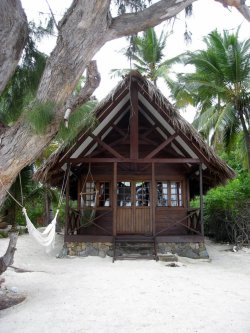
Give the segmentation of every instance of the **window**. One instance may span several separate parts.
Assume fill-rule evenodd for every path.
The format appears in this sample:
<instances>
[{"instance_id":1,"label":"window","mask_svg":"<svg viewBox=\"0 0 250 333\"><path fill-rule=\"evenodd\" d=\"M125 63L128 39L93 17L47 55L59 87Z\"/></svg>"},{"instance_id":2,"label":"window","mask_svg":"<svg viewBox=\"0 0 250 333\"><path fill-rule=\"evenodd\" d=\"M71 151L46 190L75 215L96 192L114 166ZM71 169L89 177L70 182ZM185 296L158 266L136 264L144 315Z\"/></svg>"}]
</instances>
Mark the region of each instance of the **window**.
<instances>
[{"instance_id":1,"label":"window","mask_svg":"<svg viewBox=\"0 0 250 333\"><path fill-rule=\"evenodd\" d=\"M136 206L150 206L150 186L149 182L136 182Z\"/></svg>"},{"instance_id":2,"label":"window","mask_svg":"<svg viewBox=\"0 0 250 333\"><path fill-rule=\"evenodd\" d=\"M117 206L121 206L119 207L126 206L131 206L131 182L121 182L117 183Z\"/></svg>"},{"instance_id":3,"label":"window","mask_svg":"<svg viewBox=\"0 0 250 333\"><path fill-rule=\"evenodd\" d=\"M167 181L163 182L157 182L157 206L162 207L166 206L171 207L179 207L183 206L182 193L182 189L181 182L171 181Z\"/></svg>"},{"instance_id":4,"label":"window","mask_svg":"<svg viewBox=\"0 0 250 333\"><path fill-rule=\"evenodd\" d=\"M110 183L108 182L96 182L98 183L90 182L86 182L85 186L81 194L81 207L85 206L89 206L93 207L95 206L102 207L106 206L108 207L111 205L110 200Z\"/></svg>"},{"instance_id":5,"label":"window","mask_svg":"<svg viewBox=\"0 0 250 333\"><path fill-rule=\"evenodd\" d=\"M107 207L111 206L110 197L110 183L108 182L100 182L99 185L99 206L102 207L106 206Z\"/></svg>"}]
</instances>

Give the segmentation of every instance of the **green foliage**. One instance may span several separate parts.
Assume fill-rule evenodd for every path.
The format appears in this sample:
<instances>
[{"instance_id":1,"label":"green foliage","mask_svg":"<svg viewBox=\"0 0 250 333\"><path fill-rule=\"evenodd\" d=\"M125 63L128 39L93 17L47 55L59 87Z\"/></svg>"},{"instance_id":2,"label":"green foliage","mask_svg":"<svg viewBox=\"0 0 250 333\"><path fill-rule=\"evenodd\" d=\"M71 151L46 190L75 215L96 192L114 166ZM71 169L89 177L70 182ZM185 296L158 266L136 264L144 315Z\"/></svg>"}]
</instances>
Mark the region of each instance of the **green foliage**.
<instances>
[{"instance_id":1,"label":"green foliage","mask_svg":"<svg viewBox=\"0 0 250 333\"><path fill-rule=\"evenodd\" d=\"M52 121L54 117L54 113L56 105L55 103L51 101L47 101L43 103L42 102L34 101L27 106L25 111L25 115L28 122L29 123L36 134L43 134L45 133L48 126Z\"/></svg>"},{"instance_id":2,"label":"green foliage","mask_svg":"<svg viewBox=\"0 0 250 333\"><path fill-rule=\"evenodd\" d=\"M228 241L236 243L238 238L242 236L243 229L242 222L243 218L242 213L242 207L249 206L250 194L250 174L247 172L242 174L235 179L230 181L226 186L220 186L208 192L205 198L205 207L204 211L205 229L206 234L214 237L218 241ZM248 221L250 218L250 212L249 210ZM248 237L250 237L249 233Z\"/></svg>"},{"instance_id":3,"label":"green foliage","mask_svg":"<svg viewBox=\"0 0 250 333\"><path fill-rule=\"evenodd\" d=\"M173 85L174 95L177 100L177 105L185 105L191 104L198 109L196 117L193 124L207 140L211 144L215 147L223 143L225 149L231 151L235 148L235 143L240 132L244 131L244 139L242 142L242 152L247 143L246 137L250 138L249 130L250 80L250 38L243 41L239 41L239 30L235 33L226 31L222 34L215 30L203 39L207 49L187 53L185 59L185 63L194 66L194 72L178 75L178 81ZM248 159L250 162L250 155Z\"/></svg>"},{"instance_id":4,"label":"green foliage","mask_svg":"<svg viewBox=\"0 0 250 333\"><path fill-rule=\"evenodd\" d=\"M39 51L37 50L36 41L40 41L43 37L53 34L53 21L50 17L44 25L40 22L39 27L33 22L29 22L29 35L26 43L21 61L17 67L15 72L8 84L5 88L0 97L0 122L6 125L10 125L18 119L23 111L30 101L31 97L29 96L34 96L36 92L43 72L45 67L47 56Z\"/></svg>"},{"instance_id":5,"label":"green foliage","mask_svg":"<svg viewBox=\"0 0 250 333\"><path fill-rule=\"evenodd\" d=\"M132 12L137 12L141 11L151 4L152 0L133 0L129 1L125 0L115 0L115 4L118 8L118 12L119 14L123 14L127 12L127 11Z\"/></svg>"},{"instance_id":6,"label":"green foliage","mask_svg":"<svg viewBox=\"0 0 250 333\"><path fill-rule=\"evenodd\" d=\"M163 60L164 55L163 51L164 51L169 34L162 31L159 37L157 35L154 28L149 28L140 35L130 37L130 44L128 48L123 53L129 60L134 69L135 69L145 76L152 82L156 85L157 79L161 77L165 80L168 85L171 86L171 82L169 75L169 70L172 65L180 62L181 56L180 56L165 60ZM131 68L129 69L114 69L111 71L112 77L125 75L130 72Z\"/></svg>"}]
</instances>

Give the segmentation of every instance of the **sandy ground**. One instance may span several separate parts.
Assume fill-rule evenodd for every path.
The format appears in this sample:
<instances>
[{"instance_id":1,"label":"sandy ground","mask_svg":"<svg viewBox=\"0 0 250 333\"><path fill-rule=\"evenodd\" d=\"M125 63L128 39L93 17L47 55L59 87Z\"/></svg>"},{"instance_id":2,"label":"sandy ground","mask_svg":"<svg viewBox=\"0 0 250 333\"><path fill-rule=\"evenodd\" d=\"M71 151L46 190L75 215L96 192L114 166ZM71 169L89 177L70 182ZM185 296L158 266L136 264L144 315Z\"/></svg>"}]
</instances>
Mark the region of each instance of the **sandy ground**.
<instances>
[{"instance_id":1,"label":"sandy ground","mask_svg":"<svg viewBox=\"0 0 250 333\"><path fill-rule=\"evenodd\" d=\"M55 257L62 245L62 236L57 235L57 245L52 254L48 255L27 235L19 237L15 259L13 266L32 271L24 273L19 273L10 268L3 274L6 280L5 286L19 292L25 293L27 297L25 301L8 309L0 311L0 333L30 333L85 333L126 333L130 332L153 333L231 333L235 332L250 333L250 249L244 249L236 253L227 250L230 246L214 244L208 241L207 247L212 261L181 259L178 263L179 267L168 267L164 262L146 261L118 261L113 264L111 258L102 259L97 257L82 258L78 257L59 259ZM8 240L0 239L0 256L4 253L7 246Z\"/></svg>"}]
</instances>

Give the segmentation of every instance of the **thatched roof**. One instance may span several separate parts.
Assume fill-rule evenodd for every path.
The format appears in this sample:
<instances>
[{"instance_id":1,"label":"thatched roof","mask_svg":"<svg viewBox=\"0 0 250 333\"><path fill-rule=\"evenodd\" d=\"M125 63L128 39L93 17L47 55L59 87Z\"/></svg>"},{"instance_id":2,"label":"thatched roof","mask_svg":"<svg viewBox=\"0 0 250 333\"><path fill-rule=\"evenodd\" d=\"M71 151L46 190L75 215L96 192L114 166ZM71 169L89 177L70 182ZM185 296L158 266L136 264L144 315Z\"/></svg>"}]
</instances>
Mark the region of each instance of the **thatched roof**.
<instances>
[{"instance_id":1,"label":"thatched roof","mask_svg":"<svg viewBox=\"0 0 250 333\"><path fill-rule=\"evenodd\" d=\"M167 124L173 129L179 133L178 142L183 144L188 153L192 155L192 151L196 151L194 155L198 155L202 162L205 175L209 176L208 187L212 187L218 184L223 183L228 179L232 178L236 175L233 170L215 154L214 150L206 144L199 134L190 123L188 123L155 86L144 78L138 72L132 71L111 91L105 99L101 101L95 109L94 113L97 119L97 123L96 127L110 117L114 109L119 107L119 103L126 97L129 101L130 95L131 82L137 83L141 103L159 118L159 121ZM42 182L48 182L54 185L59 185L52 181L54 175L60 173L62 179L68 157L76 157L79 150L79 145L91 137L88 135L96 129L88 129L80 132L77 137L74 143L66 147L61 147L53 154L50 157L40 169L36 172L35 179Z\"/></svg>"}]
</instances>

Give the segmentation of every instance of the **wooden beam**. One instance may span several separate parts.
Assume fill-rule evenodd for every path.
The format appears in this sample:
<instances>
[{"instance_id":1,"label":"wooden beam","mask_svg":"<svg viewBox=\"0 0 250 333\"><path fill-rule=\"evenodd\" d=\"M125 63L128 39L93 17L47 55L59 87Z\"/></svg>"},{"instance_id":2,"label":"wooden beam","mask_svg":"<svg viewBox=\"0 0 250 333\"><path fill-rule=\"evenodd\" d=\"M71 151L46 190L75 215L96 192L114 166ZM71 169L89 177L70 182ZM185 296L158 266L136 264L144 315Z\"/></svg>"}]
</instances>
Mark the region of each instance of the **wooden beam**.
<instances>
[{"instance_id":1,"label":"wooden beam","mask_svg":"<svg viewBox=\"0 0 250 333\"><path fill-rule=\"evenodd\" d=\"M123 158L72 158L68 159L69 162L73 164L86 163L111 163L115 162L136 163L156 163L163 164L161 163L168 164L183 164L187 163L192 164L199 164L200 160L199 159L187 158L165 158L159 159L161 158L145 159L135 159L125 158L121 157Z\"/></svg>"},{"instance_id":2,"label":"wooden beam","mask_svg":"<svg viewBox=\"0 0 250 333\"><path fill-rule=\"evenodd\" d=\"M130 85L130 101L131 105L130 116L130 158L133 159L138 159L138 147L139 149L138 140L139 142L138 135L138 107L139 109L138 102L138 88L136 83L132 81Z\"/></svg>"},{"instance_id":3,"label":"wooden beam","mask_svg":"<svg viewBox=\"0 0 250 333\"><path fill-rule=\"evenodd\" d=\"M112 154L114 156L118 158L123 159L123 156L121 155L115 150L103 141L98 137L93 134L89 134L90 137L106 150Z\"/></svg>"},{"instance_id":4,"label":"wooden beam","mask_svg":"<svg viewBox=\"0 0 250 333\"><path fill-rule=\"evenodd\" d=\"M144 158L148 159L146 158L151 158L161 151L164 148L172 142L176 137L177 135L178 137L178 133L174 133L173 135L168 138L168 139L163 142L156 148Z\"/></svg>"}]
</instances>

